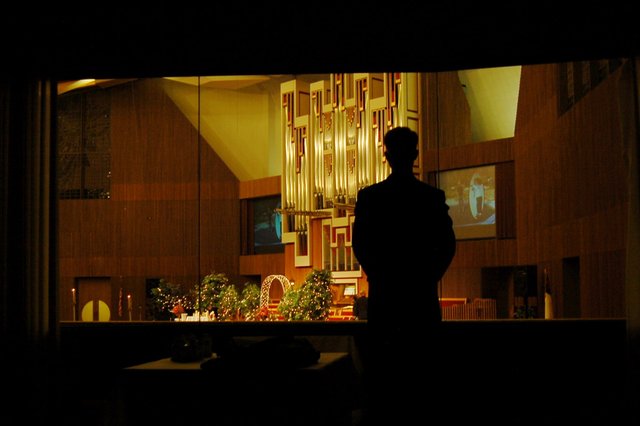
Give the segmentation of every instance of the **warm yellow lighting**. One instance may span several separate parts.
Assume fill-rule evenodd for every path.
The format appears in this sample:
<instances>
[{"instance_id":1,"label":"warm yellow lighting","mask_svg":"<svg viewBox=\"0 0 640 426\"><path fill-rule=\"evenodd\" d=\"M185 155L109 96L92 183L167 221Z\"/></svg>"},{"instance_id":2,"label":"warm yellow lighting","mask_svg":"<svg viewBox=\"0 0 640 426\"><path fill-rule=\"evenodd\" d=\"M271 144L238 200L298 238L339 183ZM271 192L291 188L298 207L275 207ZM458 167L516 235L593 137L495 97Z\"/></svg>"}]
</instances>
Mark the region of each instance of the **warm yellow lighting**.
<instances>
[{"instance_id":1,"label":"warm yellow lighting","mask_svg":"<svg viewBox=\"0 0 640 426\"><path fill-rule=\"evenodd\" d=\"M344 296L352 296L356 295L356 287L354 286L346 286L344 290Z\"/></svg>"},{"instance_id":2,"label":"warm yellow lighting","mask_svg":"<svg viewBox=\"0 0 640 426\"><path fill-rule=\"evenodd\" d=\"M459 71L458 74L470 108L472 131L472 142L478 142L513 137L515 133L515 124L520 82L521 65L520 66L504 67L468 70Z\"/></svg>"},{"instance_id":3,"label":"warm yellow lighting","mask_svg":"<svg viewBox=\"0 0 640 426\"><path fill-rule=\"evenodd\" d=\"M242 75L238 76L212 76L190 77L165 77L165 79L187 84L203 87L210 87L219 89L236 90L244 88L271 80L278 76L258 75Z\"/></svg>"},{"instance_id":4,"label":"warm yellow lighting","mask_svg":"<svg viewBox=\"0 0 640 426\"><path fill-rule=\"evenodd\" d=\"M88 87L93 86L97 86L103 88L125 83L135 79L82 79L80 80L75 80L59 82L58 85L58 95L60 95L71 91Z\"/></svg>"},{"instance_id":5,"label":"warm yellow lighting","mask_svg":"<svg viewBox=\"0 0 640 426\"><path fill-rule=\"evenodd\" d=\"M58 93L59 95L67 92L81 88L92 86L96 84L96 79L80 79L82 80L77 80L61 82L58 85Z\"/></svg>"}]
</instances>

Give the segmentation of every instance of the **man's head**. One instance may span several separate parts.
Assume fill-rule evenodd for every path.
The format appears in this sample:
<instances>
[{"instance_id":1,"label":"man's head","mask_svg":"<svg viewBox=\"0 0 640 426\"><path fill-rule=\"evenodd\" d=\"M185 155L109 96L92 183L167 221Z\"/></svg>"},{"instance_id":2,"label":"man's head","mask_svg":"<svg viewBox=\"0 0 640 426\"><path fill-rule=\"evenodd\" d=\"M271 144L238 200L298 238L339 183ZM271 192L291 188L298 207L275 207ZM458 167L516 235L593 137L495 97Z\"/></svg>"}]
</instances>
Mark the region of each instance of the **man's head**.
<instances>
[{"instance_id":1,"label":"man's head","mask_svg":"<svg viewBox=\"0 0 640 426\"><path fill-rule=\"evenodd\" d=\"M385 156L392 169L410 169L418 155L418 134L414 131L407 127L397 127L390 130L386 133L384 138Z\"/></svg>"}]
</instances>

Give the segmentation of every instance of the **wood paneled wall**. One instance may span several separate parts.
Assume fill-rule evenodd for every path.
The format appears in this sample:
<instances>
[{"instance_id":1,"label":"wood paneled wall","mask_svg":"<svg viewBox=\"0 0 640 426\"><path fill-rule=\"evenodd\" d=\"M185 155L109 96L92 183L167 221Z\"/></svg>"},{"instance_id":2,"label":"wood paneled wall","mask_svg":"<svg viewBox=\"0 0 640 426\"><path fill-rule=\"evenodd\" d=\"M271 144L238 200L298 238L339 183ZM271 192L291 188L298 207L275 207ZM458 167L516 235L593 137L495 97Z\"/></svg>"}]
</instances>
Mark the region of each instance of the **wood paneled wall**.
<instances>
[{"instance_id":1,"label":"wood paneled wall","mask_svg":"<svg viewBox=\"0 0 640 426\"><path fill-rule=\"evenodd\" d=\"M429 164L445 169L497 163L496 182L501 200L507 200L507 211L498 210L499 233L504 239L468 241L460 241L455 259L444 280L454 292L473 293L478 283L471 279L468 290L456 277L474 275L460 272L458 268L524 265L538 265L538 269L548 268L554 302L555 317L562 317L567 276L565 259L575 258L579 267L579 311L582 318L625 317L624 282L628 183L625 159L626 153L625 143L621 134L622 123L629 118L620 112L619 104L632 94L619 91L619 79L625 74L618 70L592 90L565 114L559 116L557 92L558 71L557 64L522 66L515 138L448 147L443 142L439 150L429 150ZM542 296L542 273L538 273L538 294Z\"/></svg>"},{"instance_id":2,"label":"wood paneled wall","mask_svg":"<svg viewBox=\"0 0 640 426\"><path fill-rule=\"evenodd\" d=\"M61 320L71 319L71 290L77 277L111 277L112 297L110 304L113 320L123 319L116 316L115 306L120 288L127 294L131 294L135 305L143 304L146 297L145 278L161 278L190 287L199 281L199 277L213 271L226 272L232 282L239 281L240 221L237 179L205 141L199 141L198 132L163 91L160 79L143 79L107 89L111 91L111 198L107 200L60 200L59 205Z\"/></svg>"},{"instance_id":3,"label":"wood paneled wall","mask_svg":"<svg viewBox=\"0 0 640 426\"><path fill-rule=\"evenodd\" d=\"M273 176L260 179L240 182L239 191L239 199L248 199L281 194L281 176Z\"/></svg>"},{"instance_id":4,"label":"wood paneled wall","mask_svg":"<svg viewBox=\"0 0 640 426\"><path fill-rule=\"evenodd\" d=\"M426 74L426 92L424 97L427 101L423 103L423 111L426 119L424 125L426 129L423 138L428 150L467 145L471 142L472 136L470 113L470 108L458 76L457 71ZM428 156L427 161L435 157Z\"/></svg>"},{"instance_id":5,"label":"wood paneled wall","mask_svg":"<svg viewBox=\"0 0 640 426\"><path fill-rule=\"evenodd\" d=\"M272 254L244 255L240 257L239 262L240 274L249 278L259 277L260 283L269 275L281 275L285 274L285 253L274 253ZM239 191L239 196L240 200L263 197L273 195L279 195L281 192L281 176L274 176L250 181L240 182ZM244 223L249 223L246 218L241 221ZM245 245L245 240L240 243ZM245 216L247 212L242 212ZM244 229L240 231L248 231Z\"/></svg>"},{"instance_id":6,"label":"wood paneled wall","mask_svg":"<svg viewBox=\"0 0 640 426\"><path fill-rule=\"evenodd\" d=\"M621 130L623 121L633 119L622 115L619 106L630 93L620 90L620 77L624 67L618 69L574 105L569 111L559 117L556 84L558 80L558 65L523 66L514 145L515 181L517 200L517 248L519 264L535 264L550 261L552 265L549 270L554 297L561 299L563 288L562 259L579 257L580 303L582 317L625 317L624 279L628 190L625 142ZM562 304L555 304L557 316L562 317Z\"/></svg>"},{"instance_id":7,"label":"wood paneled wall","mask_svg":"<svg viewBox=\"0 0 640 426\"><path fill-rule=\"evenodd\" d=\"M538 265L538 296L543 295L542 268L547 268L554 299L555 318L561 318L569 296L565 259L577 259L579 287L577 304L582 318L625 317L624 278L626 248L627 196L628 190L625 141L621 132L631 118L624 114L619 105L628 102L631 91L622 90L619 80L625 66L615 71L564 114L559 116L557 88L558 73L557 64L522 66L516 126L514 138L477 143L463 142L468 114L459 103L465 101L456 94L459 89L448 73L439 73L437 81L443 86L435 91L436 79L429 79L431 105L438 103L437 115L433 106L425 108L431 127L427 123L426 162L429 171L453 169L496 163L496 180L498 195L503 202L498 208L498 239L459 241L456 256L443 281L443 295L449 297L467 297L478 292L481 276L473 272L473 268L502 267L521 265Z\"/></svg>"},{"instance_id":8,"label":"wood paneled wall","mask_svg":"<svg viewBox=\"0 0 640 426\"><path fill-rule=\"evenodd\" d=\"M559 75L556 64L522 66L515 137L471 144L468 114L461 89L449 73L426 77L428 96L424 106L423 151L427 172L496 163L497 189L500 197L498 239L459 241L456 256L443 282L443 297L467 297L481 293L482 268L538 265L538 295L542 295L541 269L546 267L553 294L556 319L563 317L567 259L578 259L580 316L585 317L625 317L624 278L626 247L627 189L626 143L621 132L627 118L618 107L631 94L619 89L624 64L565 113L559 116L556 83ZM120 286L139 300L144 297L144 278L161 277L190 284L210 271L223 271L241 283L247 277L283 273L296 282L302 282L310 268L293 268L289 244L284 254L241 256L241 200L280 192L279 177L241 184L205 142L198 145L198 133L153 80L141 80L112 88L112 196L110 200L60 201L60 269L62 295L70 291L75 277L92 276L112 277L114 299ZM313 241L314 265L321 265L319 241ZM69 297L62 297L62 312L70 312Z\"/></svg>"}]
</instances>

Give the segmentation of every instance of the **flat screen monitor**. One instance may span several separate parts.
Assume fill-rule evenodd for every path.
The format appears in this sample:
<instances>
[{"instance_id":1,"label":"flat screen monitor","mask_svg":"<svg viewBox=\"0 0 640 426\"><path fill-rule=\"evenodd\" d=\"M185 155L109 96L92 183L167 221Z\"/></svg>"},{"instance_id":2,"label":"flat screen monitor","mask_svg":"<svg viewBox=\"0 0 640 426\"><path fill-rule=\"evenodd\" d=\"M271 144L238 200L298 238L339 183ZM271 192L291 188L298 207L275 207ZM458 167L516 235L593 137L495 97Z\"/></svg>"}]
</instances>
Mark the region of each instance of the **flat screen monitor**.
<instances>
[{"instance_id":1,"label":"flat screen monitor","mask_svg":"<svg viewBox=\"0 0 640 426\"><path fill-rule=\"evenodd\" d=\"M457 239L471 239L496 238L496 204L495 165L483 166L449 170L440 172L438 186L445 191L447 204L450 208L449 213L453 221L454 229Z\"/></svg>"},{"instance_id":2,"label":"flat screen monitor","mask_svg":"<svg viewBox=\"0 0 640 426\"><path fill-rule=\"evenodd\" d=\"M284 246L282 243L282 225L281 214L277 211L281 206L281 198L279 194L276 196L271 196L251 199L250 206L253 216L253 237L254 245L253 250L255 254L275 253L284 251Z\"/></svg>"}]
</instances>

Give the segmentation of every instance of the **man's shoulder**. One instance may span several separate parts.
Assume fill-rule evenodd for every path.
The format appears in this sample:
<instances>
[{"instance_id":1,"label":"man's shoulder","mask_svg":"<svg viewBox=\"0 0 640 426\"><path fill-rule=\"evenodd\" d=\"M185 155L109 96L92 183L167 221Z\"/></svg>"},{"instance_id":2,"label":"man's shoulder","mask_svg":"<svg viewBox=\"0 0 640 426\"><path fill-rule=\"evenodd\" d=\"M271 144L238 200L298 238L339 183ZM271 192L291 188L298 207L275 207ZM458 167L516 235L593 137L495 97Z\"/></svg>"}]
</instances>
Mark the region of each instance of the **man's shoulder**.
<instances>
[{"instance_id":1,"label":"man's shoulder","mask_svg":"<svg viewBox=\"0 0 640 426\"><path fill-rule=\"evenodd\" d=\"M425 192L428 192L434 194L440 195L446 193L442 189L422 181L420 181Z\"/></svg>"},{"instance_id":2,"label":"man's shoulder","mask_svg":"<svg viewBox=\"0 0 640 426\"><path fill-rule=\"evenodd\" d=\"M421 192L428 196L443 196L444 192L442 189L420 180L416 179L412 181L399 182L387 179L362 188L357 193L366 195L384 192L397 192L404 193L408 191L411 192Z\"/></svg>"},{"instance_id":3,"label":"man's shoulder","mask_svg":"<svg viewBox=\"0 0 640 426\"><path fill-rule=\"evenodd\" d=\"M441 189L435 186L421 180L415 179L413 183L412 187L414 191L420 191L428 196L442 196L445 192Z\"/></svg>"},{"instance_id":4,"label":"man's shoulder","mask_svg":"<svg viewBox=\"0 0 640 426\"><path fill-rule=\"evenodd\" d=\"M359 196L363 194L366 196L366 195L378 192L383 190L386 185L386 181L382 181L375 183L362 188L357 192Z\"/></svg>"}]
</instances>

